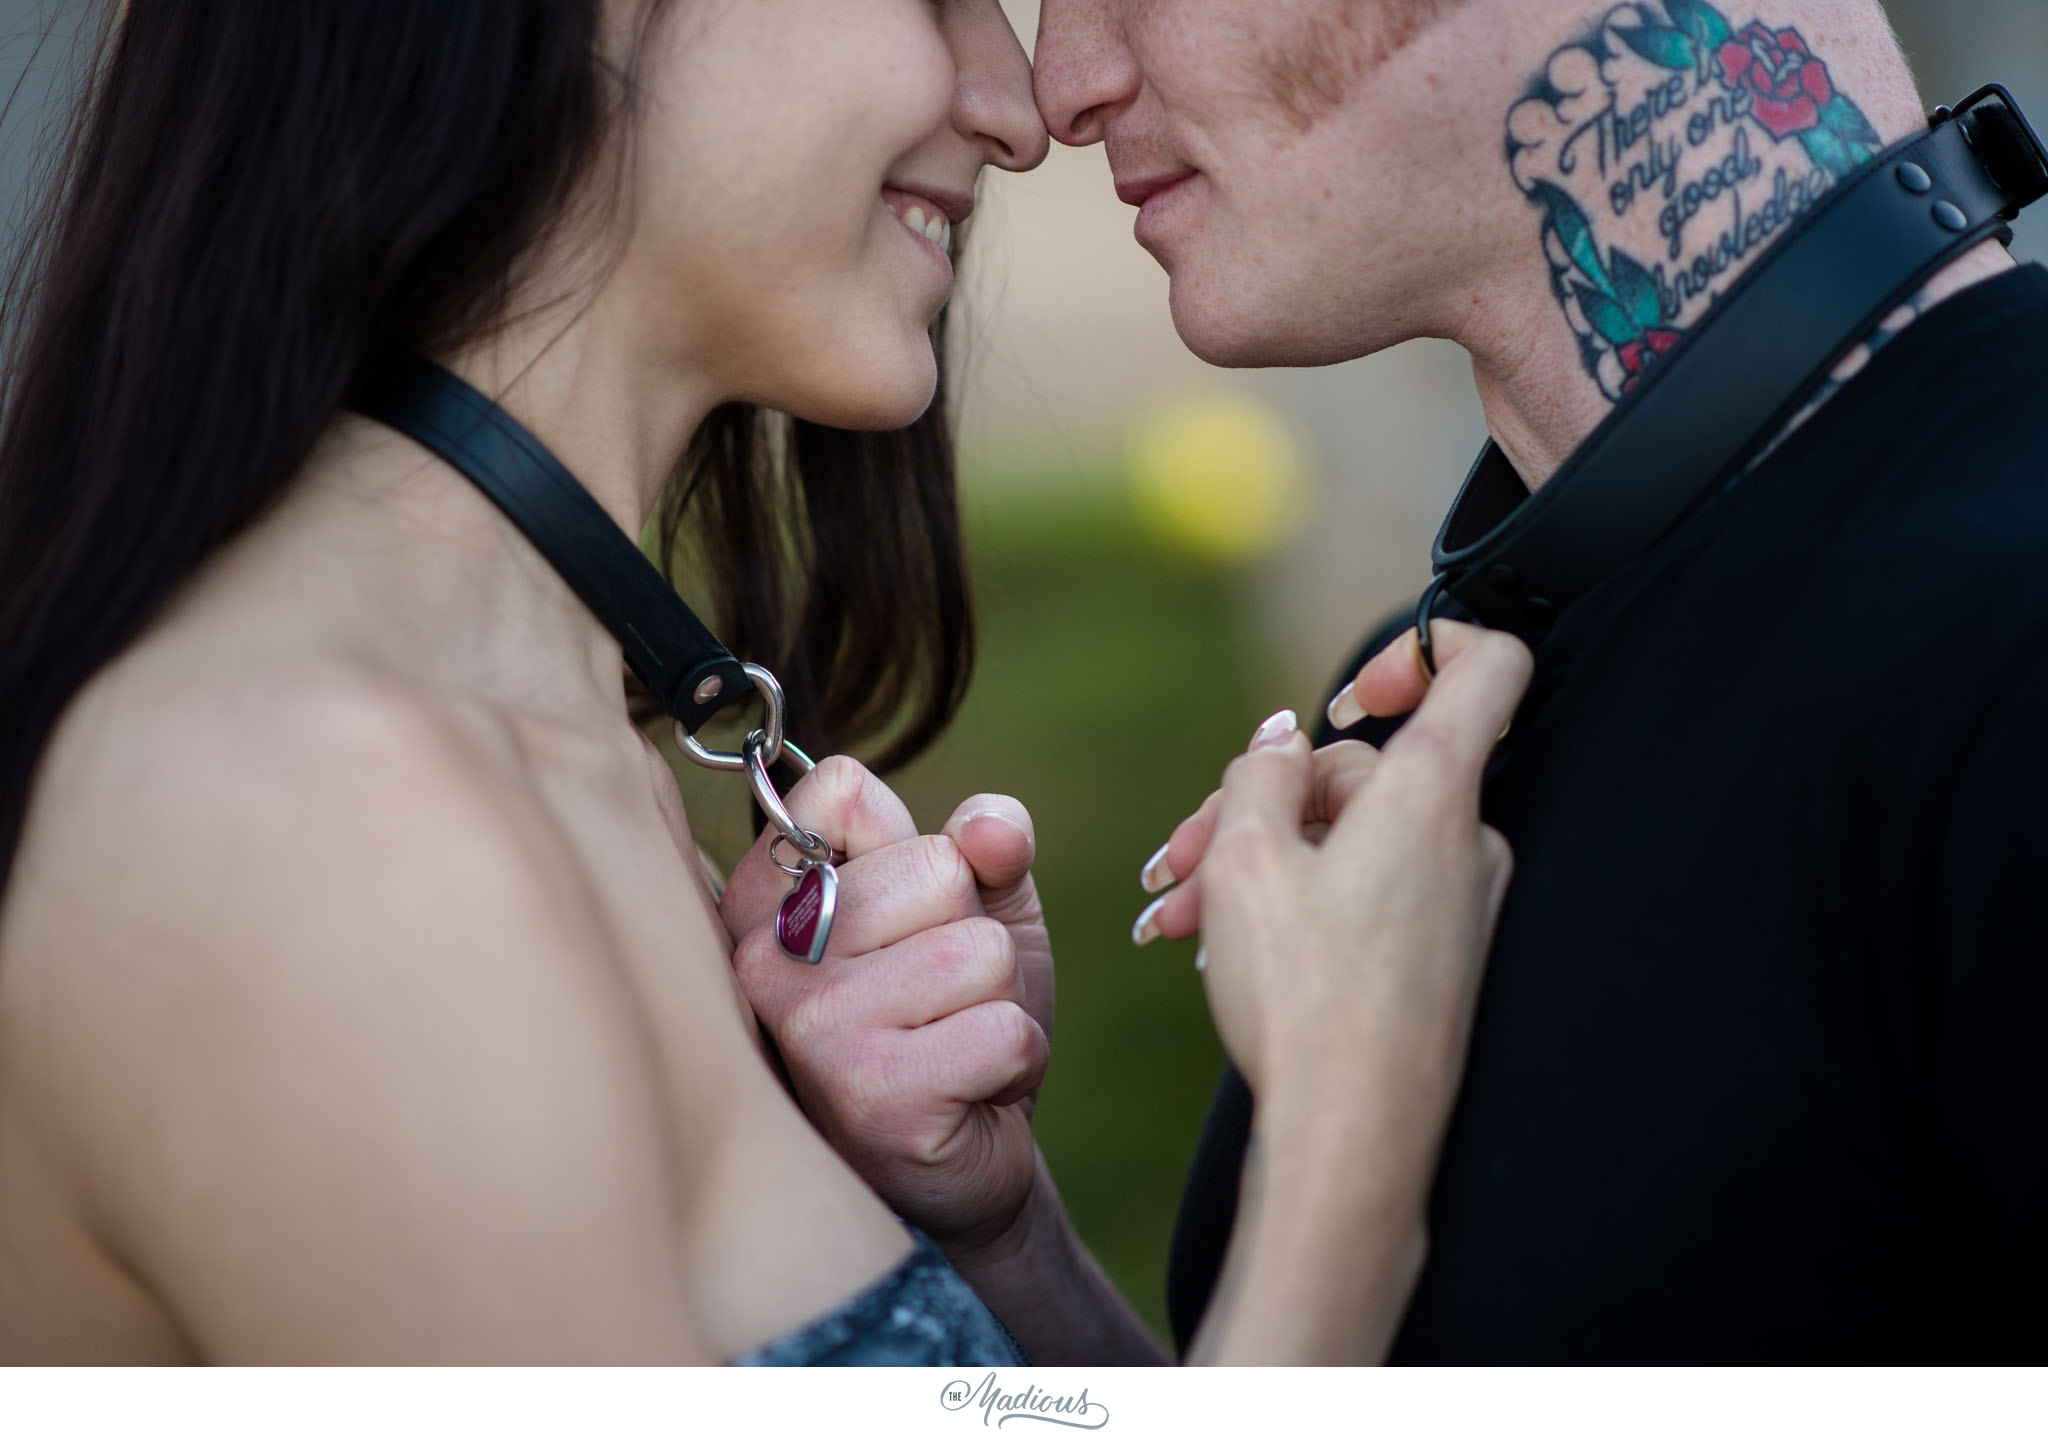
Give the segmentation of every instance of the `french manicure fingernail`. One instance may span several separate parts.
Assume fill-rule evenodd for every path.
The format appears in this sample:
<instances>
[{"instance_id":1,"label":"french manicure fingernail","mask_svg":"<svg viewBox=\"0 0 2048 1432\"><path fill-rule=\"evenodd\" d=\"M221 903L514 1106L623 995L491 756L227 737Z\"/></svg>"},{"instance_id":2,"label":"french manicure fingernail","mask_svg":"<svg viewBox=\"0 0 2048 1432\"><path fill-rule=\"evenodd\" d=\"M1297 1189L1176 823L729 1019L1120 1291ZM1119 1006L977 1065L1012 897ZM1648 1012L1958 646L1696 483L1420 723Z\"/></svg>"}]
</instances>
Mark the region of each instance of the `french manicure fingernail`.
<instances>
[{"instance_id":1,"label":"french manicure fingernail","mask_svg":"<svg viewBox=\"0 0 2048 1432\"><path fill-rule=\"evenodd\" d=\"M1299 730L1297 714L1291 710L1284 710L1268 718L1256 731L1248 749L1254 751L1267 747L1282 744L1289 740Z\"/></svg>"},{"instance_id":2,"label":"french manicure fingernail","mask_svg":"<svg viewBox=\"0 0 2048 1432\"><path fill-rule=\"evenodd\" d=\"M1365 719L1367 715L1356 695L1356 680L1342 688L1331 701L1327 709L1327 716L1332 727L1341 730L1355 725Z\"/></svg>"},{"instance_id":3,"label":"french manicure fingernail","mask_svg":"<svg viewBox=\"0 0 2048 1432\"><path fill-rule=\"evenodd\" d=\"M1163 845L1146 863L1141 872L1141 887L1148 894L1158 894L1175 884L1175 878L1167 863L1170 842Z\"/></svg>"},{"instance_id":4,"label":"french manicure fingernail","mask_svg":"<svg viewBox=\"0 0 2048 1432\"><path fill-rule=\"evenodd\" d=\"M1158 939L1160 933L1157 927L1157 919L1167 897L1162 896L1147 906L1139 916L1134 924L1132 932L1132 942L1139 947L1144 947Z\"/></svg>"},{"instance_id":5,"label":"french manicure fingernail","mask_svg":"<svg viewBox=\"0 0 2048 1432\"><path fill-rule=\"evenodd\" d=\"M1194 967L1197 972L1205 972L1208 966L1208 953L1205 945L1198 949Z\"/></svg>"}]
</instances>

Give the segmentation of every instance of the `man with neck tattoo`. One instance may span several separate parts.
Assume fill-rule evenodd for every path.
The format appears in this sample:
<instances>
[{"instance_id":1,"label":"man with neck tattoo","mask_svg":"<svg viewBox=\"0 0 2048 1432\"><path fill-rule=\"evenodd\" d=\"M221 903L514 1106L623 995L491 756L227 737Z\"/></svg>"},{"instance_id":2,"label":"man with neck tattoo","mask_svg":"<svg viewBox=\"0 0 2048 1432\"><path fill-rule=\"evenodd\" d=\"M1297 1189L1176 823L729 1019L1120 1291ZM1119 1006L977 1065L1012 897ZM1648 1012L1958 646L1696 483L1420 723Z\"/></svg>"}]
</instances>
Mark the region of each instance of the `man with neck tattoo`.
<instances>
[{"instance_id":1,"label":"man with neck tattoo","mask_svg":"<svg viewBox=\"0 0 2048 1432\"><path fill-rule=\"evenodd\" d=\"M1435 1362L2038 1361L2048 1349L2048 1171L2038 1113L2048 1089L2048 939L2037 917L2048 713L2048 436L2027 403L2048 368L2048 276L1987 241L1950 262L1849 354L1734 481L1564 611L1542 645L1535 683L1489 774L1484 811L1518 856L1429 1213L1429 1256L1392 1355ZM1466 348L1491 437L1537 493L1810 207L1928 115L1874 0L1084 0L1045 0L1036 57L1039 104L1056 140L1105 145L1119 196L1139 209L1135 237L1170 274L1173 320L1192 351L1223 366L1320 366L1430 335ZM1231 1072L1213 1104L1176 1229L1169 1301L1183 1339L1208 1303L1231 1234L1252 1101ZM1411 615L1359 654L1394 644L1332 703L1332 728L1379 742L1420 693ZM1139 940L1196 931L1196 900L1169 897L1140 920ZM1145 871L1152 893L1193 872L1180 839ZM1710 403L1728 374L1672 372Z\"/></svg>"},{"instance_id":2,"label":"man with neck tattoo","mask_svg":"<svg viewBox=\"0 0 2048 1432\"><path fill-rule=\"evenodd\" d=\"M2048 368L2048 276L1985 236L2048 186L2048 154L2015 139L1979 213L1965 213L1950 160L1890 148L1930 129L1927 110L1875 0L1043 0L1036 95L1055 140L1105 146L1119 196L1137 209L1136 238L1170 274L1172 319L1191 350L1219 366L1323 366L1431 336L1466 348L1490 433L1495 520L1550 521L1551 553L1593 551L1676 472L1708 468L1668 521L1551 602L1530 567L1478 566L1422 604L1441 618L1493 605L1538 646L1534 683L1487 769L1482 812L1516 854L1427 1211L1427 1247L1390 1355L1415 1362L2038 1362L2048 1349L2048 1197L2048 939L2034 905L2048 848L2048 432L2029 402ZM1024 1215L961 1270L1034 1348L1093 1362L1142 1361L1153 1349L1071 1237L1042 1167ZM1248 1085L1227 1069L1197 1150L1175 1233L1168 1301L1183 1348L1210 1304L1229 1304L1239 1203L1266 1196ZM1387 741L1428 688L1432 652L1407 614L1346 662L1322 737ZM1145 866L1138 943L1198 934L1205 821L1199 813ZM1906 242L1935 245L1844 320L1842 297ZM1990 152L1999 129L1942 118L1943 155ZM1839 321L1780 395L1759 377ZM1903 212L1918 238L1828 221ZM848 1156L885 1186L891 1158L872 1138ZM1443 620L1420 626L1445 656L1472 628ZM1365 900L1334 939L1373 935ZM970 1197L920 1182L927 1208Z\"/></svg>"}]
</instances>

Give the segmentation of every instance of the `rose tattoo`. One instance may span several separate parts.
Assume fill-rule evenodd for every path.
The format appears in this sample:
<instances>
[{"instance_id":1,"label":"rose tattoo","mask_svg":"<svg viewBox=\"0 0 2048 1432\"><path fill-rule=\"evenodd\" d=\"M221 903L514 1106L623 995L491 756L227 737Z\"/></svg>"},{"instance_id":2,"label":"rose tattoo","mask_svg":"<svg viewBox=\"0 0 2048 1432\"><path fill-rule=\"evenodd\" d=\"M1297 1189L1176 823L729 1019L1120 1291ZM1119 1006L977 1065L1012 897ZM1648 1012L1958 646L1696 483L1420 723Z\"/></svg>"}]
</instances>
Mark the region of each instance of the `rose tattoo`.
<instances>
[{"instance_id":1,"label":"rose tattoo","mask_svg":"<svg viewBox=\"0 0 2048 1432\"><path fill-rule=\"evenodd\" d=\"M1826 64L1812 56L1798 31L1790 28L1774 32L1760 22L1756 22L1720 48L1718 60L1722 82L1732 89L1748 89L1752 94L1752 114L1775 139L1786 139L1813 129L1820 124L1822 111L1836 97Z\"/></svg>"}]
</instances>

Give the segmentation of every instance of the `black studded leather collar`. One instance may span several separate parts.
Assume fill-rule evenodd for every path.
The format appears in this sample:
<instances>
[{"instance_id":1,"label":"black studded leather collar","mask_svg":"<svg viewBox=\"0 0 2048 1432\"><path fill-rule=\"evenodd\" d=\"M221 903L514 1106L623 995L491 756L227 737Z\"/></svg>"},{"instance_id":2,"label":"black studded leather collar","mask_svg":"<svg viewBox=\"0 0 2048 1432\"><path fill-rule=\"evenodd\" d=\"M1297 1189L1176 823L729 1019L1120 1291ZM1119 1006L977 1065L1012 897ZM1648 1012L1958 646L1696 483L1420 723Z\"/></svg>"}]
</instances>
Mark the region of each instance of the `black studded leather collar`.
<instances>
[{"instance_id":1,"label":"black studded leather collar","mask_svg":"<svg viewBox=\"0 0 2048 1432\"><path fill-rule=\"evenodd\" d=\"M1496 445L1487 443L1444 524L1433 553L1437 575L1417 617L1423 628L1439 596L1446 593L1478 621L1539 645L1566 606L1648 548L1743 469L1814 394L1839 362L1942 267L1988 237L2011 242L2010 220L2048 191L2048 152L2004 87L1993 85L1934 115L1928 128L1892 146L1815 203L1615 409L1558 473L1533 494Z\"/></svg>"}]
</instances>

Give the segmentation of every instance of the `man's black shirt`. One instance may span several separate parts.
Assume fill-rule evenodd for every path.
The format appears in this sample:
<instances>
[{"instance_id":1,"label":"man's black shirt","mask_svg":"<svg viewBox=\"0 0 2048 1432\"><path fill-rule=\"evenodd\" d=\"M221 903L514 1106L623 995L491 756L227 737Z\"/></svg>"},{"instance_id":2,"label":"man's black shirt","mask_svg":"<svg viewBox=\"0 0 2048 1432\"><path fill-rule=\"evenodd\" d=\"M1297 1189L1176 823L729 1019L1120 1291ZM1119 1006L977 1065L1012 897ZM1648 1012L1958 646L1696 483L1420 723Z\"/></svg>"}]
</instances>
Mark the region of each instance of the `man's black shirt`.
<instances>
[{"instance_id":1,"label":"man's black shirt","mask_svg":"<svg viewBox=\"0 0 2048 1432\"><path fill-rule=\"evenodd\" d=\"M1393 1352L1411 1363L2042 1361L2048 1353L2048 614L2048 272L2034 266L1967 290L1919 319L1760 466L1568 611L1541 653L1533 687L1489 774L1483 807L1517 858L1430 1207L1430 1257ZM1175 1236L1169 1300L1183 1347L1205 1307L1232 1223L1251 1101L1230 1070L1204 1129Z\"/></svg>"}]
</instances>

